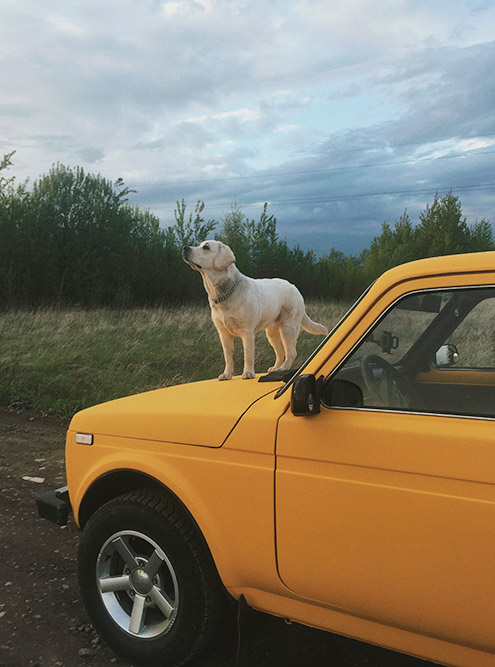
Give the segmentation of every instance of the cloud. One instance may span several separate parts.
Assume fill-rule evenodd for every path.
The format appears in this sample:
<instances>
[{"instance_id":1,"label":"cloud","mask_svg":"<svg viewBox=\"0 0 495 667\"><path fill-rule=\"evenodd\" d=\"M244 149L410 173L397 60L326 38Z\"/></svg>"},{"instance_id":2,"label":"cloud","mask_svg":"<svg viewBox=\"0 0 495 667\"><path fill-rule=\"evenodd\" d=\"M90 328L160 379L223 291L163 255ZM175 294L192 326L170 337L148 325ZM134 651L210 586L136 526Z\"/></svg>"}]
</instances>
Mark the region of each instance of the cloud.
<instances>
[{"instance_id":1,"label":"cloud","mask_svg":"<svg viewBox=\"0 0 495 667\"><path fill-rule=\"evenodd\" d=\"M175 199L204 200L212 215L221 216L235 198L253 216L267 200L278 218L281 235L308 246L317 238L319 249L341 244L358 249L380 230L381 222L398 218L406 206L414 216L439 188L489 184L494 164L491 141L495 134L493 110L495 5L477 0L383 0L353 0L339 5L322 0L179 0L158 0L69 3L24 1L0 6L0 85L2 90L0 129L4 153L16 149L13 174L34 179L56 162L97 170L112 180L121 175L137 193L134 201L157 212L165 223L172 222ZM494 191L463 189L462 203L473 218L491 217Z\"/></svg>"},{"instance_id":2,"label":"cloud","mask_svg":"<svg viewBox=\"0 0 495 667\"><path fill-rule=\"evenodd\" d=\"M162 8L163 15L166 17L187 16L192 11L211 11L213 7L213 2L210 0L169 0L164 2Z\"/></svg>"},{"instance_id":3,"label":"cloud","mask_svg":"<svg viewBox=\"0 0 495 667\"><path fill-rule=\"evenodd\" d=\"M491 111L493 107L493 92L495 84L495 71L493 67L495 56L495 41L464 48L430 49L414 59L406 61L400 71L395 73L393 78L387 77L377 84L383 86L391 93L395 90L405 108L405 113L391 130L406 140L426 142L456 136L473 136L495 133L495 119Z\"/></svg>"},{"instance_id":4,"label":"cloud","mask_svg":"<svg viewBox=\"0 0 495 667\"><path fill-rule=\"evenodd\" d=\"M187 119L187 122L192 123L202 123L206 121L217 121L234 120L243 122L256 120L260 118L260 112L256 110L245 108L229 111Z\"/></svg>"},{"instance_id":5,"label":"cloud","mask_svg":"<svg viewBox=\"0 0 495 667\"><path fill-rule=\"evenodd\" d=\"M60 32L68 34L72 36L76 35L77 36L82 34L83 32L82 28L74 23L62 17L58 16L49 16L47 21L55 27Z\"/></svg>"}]
</instances>

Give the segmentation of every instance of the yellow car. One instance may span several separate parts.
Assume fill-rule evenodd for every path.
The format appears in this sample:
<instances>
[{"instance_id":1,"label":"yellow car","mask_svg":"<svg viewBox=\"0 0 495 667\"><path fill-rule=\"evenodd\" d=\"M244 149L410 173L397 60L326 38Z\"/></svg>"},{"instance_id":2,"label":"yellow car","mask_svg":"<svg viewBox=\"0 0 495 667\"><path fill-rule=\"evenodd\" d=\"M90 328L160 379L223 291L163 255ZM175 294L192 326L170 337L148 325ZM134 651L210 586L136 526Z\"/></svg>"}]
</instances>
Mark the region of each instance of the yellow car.
<instances>
[{"instance_id":1,"label":"yellow car","mask_svg":"<svg viewBox=\"0 0 495 667\"><path fill-rule=\"evenodd\" d=\"M66 462L70 505L80 528L79 575L82 596L99 635L116 651L135 664L185 665L218 630L225 593L264 612L454 667L495 667L495 252L419 260L388 271L371 286L298 371L227 382L209 381L163 389L98 405L74 415L67 435ZM67 510L62 489L39 500L41 515L63 522Z\"/></svg>"}]
</instances>

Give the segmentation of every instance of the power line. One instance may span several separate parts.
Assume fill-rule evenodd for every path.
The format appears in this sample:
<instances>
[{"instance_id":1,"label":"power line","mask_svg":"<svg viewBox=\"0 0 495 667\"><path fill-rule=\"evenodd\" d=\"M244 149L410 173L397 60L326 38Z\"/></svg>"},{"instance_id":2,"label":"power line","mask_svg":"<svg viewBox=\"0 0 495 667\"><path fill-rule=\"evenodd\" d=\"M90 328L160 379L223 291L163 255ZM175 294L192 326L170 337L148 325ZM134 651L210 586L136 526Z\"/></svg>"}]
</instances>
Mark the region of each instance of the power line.
<instances>
[{"instance_id":1,"label":"power line","mask_svg":"<svg viewBox=\"0 0 495 667\"><path fill-rule=\"evenodd\" d=\"M488 183L484 184L476 184L431 188L404 190L344 194L323 196L311 198L297 198L282 200L270 200L269 203L273 205L308 204L327 203L377 197L394 196L418 195L435 193L439 191L451 191L455 192L472 190L473 191L479 191L495 189L495 183Z\"/></svg>"},{"instance_id":2,"label":"power line","mask_svg":"<svg viewBox=\"0 0 495 667\"><path fill-rule=\"evenodd\" d=\"M261 206L266 202L271 206L278 206L282 207L286 206L326 204L383 197L396 197L415 196L435 194L439 192L480 191L486 191L495 190L495 183L487 183L483 184L472 184L402 190L393 190L374 192L340 194L336 195L326 195L311 197L303 197L274 200L267 198L253 202L242 202L242 209L252 208ZM213 199L208 202L208 210L210 215L214 213L220 206L227 203L227 199Z\"/></svg>"},{"instance_id":3,"label":"power line","mask_svg":"<svg viewBox=\"0 0 495 667\"><path fill-rule=\"evenodd\" d=\"M468 151L441 156L431 157L409 158L411 159L386 162L378 162L372 163L313 169L266 173L266 172L242 176L221 177L206 179L179 180L173 181L165 181L159 184L145 184L140 186L141 189L155 189L159 187L182 185L180 186L206 183L211 184L219 182L249 180L261 178L276 180L275 179L287 176L309 174L339 172L353 170L365 169L408 164L417 164L425 162L431 162L450 159L456 159L474 156L490 155L495 154L495 150Z\"/></svg>"}]
</instances>

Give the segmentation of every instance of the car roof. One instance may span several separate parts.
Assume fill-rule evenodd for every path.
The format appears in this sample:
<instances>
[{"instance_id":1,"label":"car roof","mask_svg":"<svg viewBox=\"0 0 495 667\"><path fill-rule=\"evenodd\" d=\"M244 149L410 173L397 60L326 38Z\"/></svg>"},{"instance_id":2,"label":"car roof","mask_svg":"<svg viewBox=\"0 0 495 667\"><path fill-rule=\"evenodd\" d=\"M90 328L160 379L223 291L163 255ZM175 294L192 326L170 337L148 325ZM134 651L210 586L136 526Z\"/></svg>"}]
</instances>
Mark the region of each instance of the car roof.
<instances>
[{"instance_id":1,"label":"car roof","mask_svg":"<svg viewBox=\"0 0 495 667\"><path fill-rule=\"evenodd\" d=\"M495 271L495 251L489 251L487 252L471 253L459 254L435 257L417 260L403 264L393 268L386 272L388 279L392 282L437 275Z\"/></svg>"}]
</instances>

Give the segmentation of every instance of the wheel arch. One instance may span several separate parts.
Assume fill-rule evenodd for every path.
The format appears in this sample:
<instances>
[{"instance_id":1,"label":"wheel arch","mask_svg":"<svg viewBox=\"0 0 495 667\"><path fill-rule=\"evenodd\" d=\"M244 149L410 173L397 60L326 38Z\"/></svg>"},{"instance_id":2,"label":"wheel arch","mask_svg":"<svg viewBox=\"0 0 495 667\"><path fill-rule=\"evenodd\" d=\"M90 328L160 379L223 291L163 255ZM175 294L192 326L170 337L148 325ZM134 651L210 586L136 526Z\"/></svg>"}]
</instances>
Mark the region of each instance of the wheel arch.
<instances>
[{"instance_id":1,"label":"wheel arch","mask_svg":"<svg viewBox=\"0 0 495 667\"><path fill-rule=\"evenodd\" d=\"M171 498L188 514L202 535L202 532L192 514L177 495L172 492L169 488L155 478L141 471L130 469L119 469L106 473L94 481L87 490L80 504L78 514L78 523L81 530L97 509L107 502L125 493L142 488L146 488L162 494Z\"/></svg>"}]
</instances>

